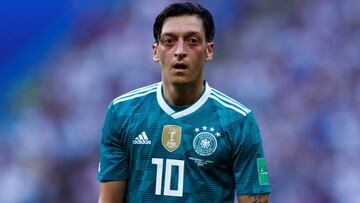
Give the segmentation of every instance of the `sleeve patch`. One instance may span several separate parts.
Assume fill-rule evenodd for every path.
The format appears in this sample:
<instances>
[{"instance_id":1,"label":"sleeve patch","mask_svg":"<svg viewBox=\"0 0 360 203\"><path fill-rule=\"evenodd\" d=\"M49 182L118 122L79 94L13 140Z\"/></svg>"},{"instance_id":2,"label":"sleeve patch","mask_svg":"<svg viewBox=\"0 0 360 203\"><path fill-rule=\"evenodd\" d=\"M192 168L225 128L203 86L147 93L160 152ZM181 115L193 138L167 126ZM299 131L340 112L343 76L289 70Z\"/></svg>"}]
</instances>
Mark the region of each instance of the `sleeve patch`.
<instances>
[{"instance_id":1,"label":"sleeve patch","mask_svg":"<svg viewBox=\"0 0 360 203\"><path fill-rule=\"evenodd\" d=\"M268 173L266 165L266 162L264 158L258 158L257 161L257 167L258 171L259 183L261 185L269 185L269 180Z\"/></svg>"}]
</instances>

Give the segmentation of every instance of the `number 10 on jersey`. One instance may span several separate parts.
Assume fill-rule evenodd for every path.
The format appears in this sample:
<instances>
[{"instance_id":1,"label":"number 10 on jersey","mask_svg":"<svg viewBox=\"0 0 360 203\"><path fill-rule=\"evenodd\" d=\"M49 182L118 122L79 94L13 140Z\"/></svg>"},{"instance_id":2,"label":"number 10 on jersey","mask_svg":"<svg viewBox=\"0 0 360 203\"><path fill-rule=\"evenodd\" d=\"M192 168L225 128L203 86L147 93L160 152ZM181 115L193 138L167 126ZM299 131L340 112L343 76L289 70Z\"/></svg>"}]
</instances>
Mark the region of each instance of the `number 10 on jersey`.
<instances>
[{"instance_id":1,"label":"number 10 on jersey","mask_svg":"<svg viewBox=\"0 0 360 203\"><path fill-rule=\"evenodd\" d=\"M170 159L165 159L166 162L165 167L165 177L163 195L170 196L176 196L181 197L183 196L183 192L184 170L184 161L182 160ZM163 170L163 165L164 159L160 158L152 158L152 164L155 164L157 167L156 177L155 194L157 195L161 195L162 184ZM172 170L173 165L174 166L178 167L178 182L177 189L173 190L170 189Z\"/></svg>"}]
</instances>

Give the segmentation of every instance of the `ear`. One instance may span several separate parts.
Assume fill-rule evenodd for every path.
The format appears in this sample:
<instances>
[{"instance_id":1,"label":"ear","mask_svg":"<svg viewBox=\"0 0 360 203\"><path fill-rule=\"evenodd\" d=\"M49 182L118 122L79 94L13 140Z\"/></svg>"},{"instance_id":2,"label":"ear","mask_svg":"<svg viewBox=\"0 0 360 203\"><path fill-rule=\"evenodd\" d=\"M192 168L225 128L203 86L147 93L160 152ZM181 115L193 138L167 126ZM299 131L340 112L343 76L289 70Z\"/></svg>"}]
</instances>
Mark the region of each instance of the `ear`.
<instances>
[{"instance_id":1,"label":"ear","mask_svg":"<svg viewBox=\"0 0 360 203\"><path fill-rule=\"evenodd\" d=\"M213 59L213 52L214 46L214 42L208 42L206 46L207 46L206 53L206 59L204 60L209 61Z\"/></svg>"},{"instance_id":2,"label":"ear","mask_svg":"<svg viewBox=\"0 0 360 203\"><path fill-rule=\"evenodd\" d=\"M153 45L152 43L153 54L153 58L154 62L159 62L158 53L158 45L159 44L155 43Z\"/></svg>"}]
</instances>

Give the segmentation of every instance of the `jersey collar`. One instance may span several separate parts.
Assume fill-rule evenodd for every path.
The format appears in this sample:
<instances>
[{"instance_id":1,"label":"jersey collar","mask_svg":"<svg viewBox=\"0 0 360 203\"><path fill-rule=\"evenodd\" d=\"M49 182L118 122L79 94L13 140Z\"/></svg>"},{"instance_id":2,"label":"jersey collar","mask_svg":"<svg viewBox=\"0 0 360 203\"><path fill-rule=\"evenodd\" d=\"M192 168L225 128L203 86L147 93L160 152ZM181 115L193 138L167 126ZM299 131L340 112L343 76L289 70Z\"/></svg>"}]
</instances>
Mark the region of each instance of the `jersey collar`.
<instances>
[{"instance_id":1,"label":"jersey collar","mask_svg":"<svg viewBox=\"0 0 360 203\"><path fill-rule=\"evenodd\" d=\"M198 109L206 102L210 95L211 89L211 88L206 81L205 84L205 90L201 97L192 105L182 111L176 112L169 106L163 97L162 91L162 87L163 83L161 82L160 82L157 88L156 94L157 98L157 101L162 110L170 116L175 119L183 117L188 115L194 112Z\"/></svg>"}]
</instances>

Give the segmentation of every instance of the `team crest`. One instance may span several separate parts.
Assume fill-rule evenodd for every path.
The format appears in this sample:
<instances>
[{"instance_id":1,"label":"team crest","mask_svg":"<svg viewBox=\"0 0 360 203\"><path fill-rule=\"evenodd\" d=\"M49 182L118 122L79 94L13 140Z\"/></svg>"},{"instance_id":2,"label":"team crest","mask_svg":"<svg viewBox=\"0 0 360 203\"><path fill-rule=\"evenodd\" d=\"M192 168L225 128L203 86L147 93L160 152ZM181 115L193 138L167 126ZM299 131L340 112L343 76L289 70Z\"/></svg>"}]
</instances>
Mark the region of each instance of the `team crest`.
<instances>
[{"instance_id":1,"label":"team crest","mask_svg":"<svg viewBox=\"0 0 360 203\"><path fill-rule=\"evenodd\" d=\"M162 144L169 152L173 152L174 151L180 146L181 142L181 127L176 125L166 125L163 127L162 138Z\"/></svg>"},{"instance_id":2,"label":"team crest","mask_svg":"<svg viewBox=\"0 0 360 203\"><path fill-rule=\"evenodd\" d=\"M214 128L210 128L210 131L207 131L207 127L205 126L201 128L204 131L199 130L199 128L196 128L195 131L196 132L198 133L195 137L193 141L193 147L197 154L201 155L202 156L208 156L215 152L217 148L217 140L215 136L213 134L215 130ZM217 132L215 133L217 137L221 136L219 132Z\"/></svg>"}]
</instances>

